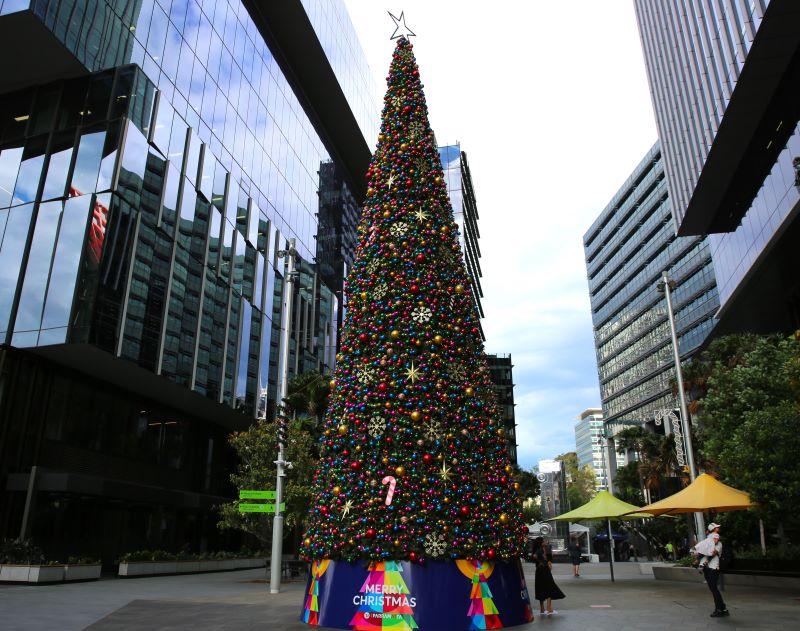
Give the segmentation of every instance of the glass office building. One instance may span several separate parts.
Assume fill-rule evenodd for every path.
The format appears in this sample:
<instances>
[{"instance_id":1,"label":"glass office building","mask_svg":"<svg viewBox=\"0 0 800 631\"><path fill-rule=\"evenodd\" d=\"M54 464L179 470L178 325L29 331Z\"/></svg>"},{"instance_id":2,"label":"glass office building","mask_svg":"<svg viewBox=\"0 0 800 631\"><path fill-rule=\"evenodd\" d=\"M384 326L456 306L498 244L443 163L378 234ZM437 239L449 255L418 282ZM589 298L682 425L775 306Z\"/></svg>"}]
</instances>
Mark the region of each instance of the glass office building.
<instances>
[{"instance_id":1,"label":"glass office building","mask_svg":"<svg viewBox=\"0 0 800 631\"><path fill-rule=\"evenodd\" d=\"M448 192L453 210L454 218L459 229L459 241L462 248L466 270L470 281L470 288L477 311L481 338L485 339L480 321L484 316L481 300L483 296L480 280L482 275L480 264L479 232L477 223L479 218L474 189L466 153L462 151L459 144L439 147L439 151Z\"/></svg>"},{"instance_id":2,"label":"glass office building","mask_svg":"<svg viewBox=\"0 0 800 631\"><path fill-rule=\"evenodd\" d=\"M609 489L608 484L606 465L606 450L605 427L603 419L602 410L593 408L583 411L574 427L576 447L576 452L579 467L590 466L596 478L595 488L599 491Z\"/></svg>"},{"instance_id":3,"label":"glass office building","mask_svg":"<svg viewBox=\"0 0 800 631\"><path fill-rule=\"evenodd\" d=\"M656 288L664 270L676 283L673 301L681 357L686 358L698 349L713 327L713 317L719 305L709 245L704 237L676 237L671 216L671 206L660 145L656 142L583 237L595 339L602 408L608 438L626 427L653 422L656 410L677 408L677 400L671 387L675 376L672 345L665 297ZM609 468L613 479L616 463L613 448Z\"/></svg>"},{"instance_id":4,"label":"glass office building","mask_svg":"<svg viewBox=\"0 0 800 631\"><path fill-rule=\"evenodd\" d=\"M635 6L677 230L680 235L707 235L715 268L721 304L715 334L746 330L758 332L792 331L800 327L800 287L795 279L800 262L800 105L797 86L800 82L800 7L795 0L693 0L676 4L650 0L636 0Z\"/></svg>"},{"instance_id":5,"label":"glass office building","mask_svg":"<svg viewBox=\"0 0 800 631\"><path fill-rule=\"evenodd\" d=\"M224 0L3 0L0 4L0 46L5 57L21 60L0 79L0 537L32 536L50 556L88 554L112 561L119 552L132 549L216 548L227 543L217 530L213 506L230 498L228 433L246 428L256 416L274 411L280 373L278 343L282 327L290 330L288 373L333 369L343 281L370 154L366 138L378 130L378 106L371 101L368 69L341 1L267 3ZM292 238L298 253L295 307L288 322L281 321L285 263L279 253Z\"/></svg>"}]
</instances>

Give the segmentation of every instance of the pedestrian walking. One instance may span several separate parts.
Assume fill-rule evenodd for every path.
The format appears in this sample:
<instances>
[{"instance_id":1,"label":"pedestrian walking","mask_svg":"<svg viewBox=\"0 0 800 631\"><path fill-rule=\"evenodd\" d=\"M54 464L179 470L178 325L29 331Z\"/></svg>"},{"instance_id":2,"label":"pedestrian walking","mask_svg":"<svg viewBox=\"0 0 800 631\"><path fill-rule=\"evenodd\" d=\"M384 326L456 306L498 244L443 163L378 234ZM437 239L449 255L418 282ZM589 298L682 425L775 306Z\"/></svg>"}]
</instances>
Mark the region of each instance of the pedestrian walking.
<instances>
[{"instance_id":1,"label":"pedestrian walking","mask_svg":"<svg viewBox=\"0 0 800 631\"><path fill-rule=\"evenodd\" d=\"M707 528L708 535L706 539L698 543L695 547L695 554L700 554L700 563L705 581L713 596L715 608L710 617L724 617L730 615L718 587L720 572L720 558L722 554L723 546L720 534L721 525L712 521Z\"/></svg>"},{"instance_id":2,"label":"pedestrian walking","mask_svg":"<svg viewBox=\"0 0 800 631\"><path fill-rule=\"evenodd\" d=\"M669 559L674 561L675 560L674 551L674 547L671 541L668 541L665 547L666 552Z\"/></svg>"},{"instance_id":3,"label":"pedestrian walking","mask_svg":"<svg viewBox=\"0 0 800 631\"><path fill-rule=\"evenodd\" d=\"M534 549L533 557L536 564L535 579L535 598L540 602L540 611L541 615L554 615L558 613L552 609L552 600L556 600L565 598L563 592L559 589L554 580L552 574L552 558L545 547L543 537L537 537L534 541L533 547Z\"/></svg>"},{"instance_id":4,"label":"pedestrian walking","mask_svg":"<svg viewBox=\"0 0 800 631\"><path fill-rule=\"evenodd\" d=\"M573 577L580 577L581 549L575 537L571 538L571 539L567 549L573 568Z\"/></svg>"}]
</instances>

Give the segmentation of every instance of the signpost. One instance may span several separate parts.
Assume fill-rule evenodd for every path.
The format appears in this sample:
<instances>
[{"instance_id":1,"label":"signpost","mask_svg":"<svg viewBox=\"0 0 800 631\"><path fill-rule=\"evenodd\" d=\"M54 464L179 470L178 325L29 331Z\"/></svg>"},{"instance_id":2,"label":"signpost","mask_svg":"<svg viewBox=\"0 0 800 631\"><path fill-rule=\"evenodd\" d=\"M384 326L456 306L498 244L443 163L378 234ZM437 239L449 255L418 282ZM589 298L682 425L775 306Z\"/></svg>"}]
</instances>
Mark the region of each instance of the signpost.
<instances>
[{"instance_id":1,"label":"signpost","mask_svg":"<svg viewBox=\"0 0 800 631\"><path fill-rule=\"evenodd\" d=\"M285 511L285 502L281 502L279 506L277 503L239 503L239 512L246 513L273 513ZM240 490L238 498L243 499L276 500L277 496L277 492L273 490Z\"/></svg>"}]
</instances>

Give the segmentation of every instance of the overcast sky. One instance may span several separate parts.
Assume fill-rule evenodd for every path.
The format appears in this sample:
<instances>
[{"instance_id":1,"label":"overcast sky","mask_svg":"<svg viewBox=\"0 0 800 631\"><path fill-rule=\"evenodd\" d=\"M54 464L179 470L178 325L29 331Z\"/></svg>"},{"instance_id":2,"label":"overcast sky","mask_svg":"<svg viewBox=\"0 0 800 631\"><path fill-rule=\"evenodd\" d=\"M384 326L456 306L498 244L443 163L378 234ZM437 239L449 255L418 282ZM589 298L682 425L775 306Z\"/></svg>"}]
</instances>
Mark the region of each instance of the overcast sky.
<instances>
[{"instance_id":1,"label":"overcast sky","mask_svg":"<svg viewBox=\"0 0 800 631\"><path fill-rule=\"evenodd\" d=\"M572 0L568 2L537 0L404 0L400 5L378 0L344 0L379 87L381 103L393 47L393 24L386 12L405 13L406 23L417 35L411 38L425 92L431 125L440 144L460 143L468 157L478 206L487 352L512 354L520 465L528 469L541 460L575 449L574 425L581 411L600 404L582 236L657 139L656 131L632 0Z\"/></svg>"}]
</instances>

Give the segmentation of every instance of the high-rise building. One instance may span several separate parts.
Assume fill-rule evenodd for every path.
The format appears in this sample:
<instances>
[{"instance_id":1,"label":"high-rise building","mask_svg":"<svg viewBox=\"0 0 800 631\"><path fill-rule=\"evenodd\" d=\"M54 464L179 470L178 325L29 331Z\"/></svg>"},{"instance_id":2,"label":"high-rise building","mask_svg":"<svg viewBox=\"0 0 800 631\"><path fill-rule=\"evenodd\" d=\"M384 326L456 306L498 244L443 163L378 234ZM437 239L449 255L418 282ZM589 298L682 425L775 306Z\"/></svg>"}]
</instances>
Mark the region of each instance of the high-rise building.
<instances>
[{"instance_id":1,"label":"high-rise building","mask_svg":"<svg viewBox=\"0 0 800 631\"><path fill-rule=\"evenodd\" d=\"M718 301L709 245L704 237L675 237L671 215L671 208L660 145L656 142L585 234L584 242L603 415L608 439L626 427L653 422L657 411L677 408L677 401L672 386L675 375L672 344L665 297L656 287L665 270L676 283L673 299L680 354L684 359L697 350L711 330ZM612 447L608 452L610 460L608 466L612 482L617 466L625 463Z\"/></svg>"},{"instance_id":2,"label":"high-rise building","mask_svg":"<svg viewBox=\"0 0 800 631\"><path fill-rule=\"evenodd\" d=\"M517 464L517 452L516 433L513 373L512 375L513 365L510 355L487 354L486 357L498 406L502 416L503 425L505 429L508 453L512 465Z\"/></svg>"},{"instance_id":3,"label":"high-rise building","mask_svg":"<svg viewBox=\"0 0 800 631\"><path fill-rule=\"evenodd\" d=\"M581 413L578 421L574 427L578 464L581 469L586 466L592 467L596 480L595 488L600 491L609 489L606 465L607 461L605 431L602 409L590 408Z\"/></svg>"},{"instance_id":4,"label":"high-rise building","mask_svg":"<svg viewBox=\"0 0 800 631\"><path fill-rule=\"evenodd\" d=\"M714 335L745 330L759 332L790 331L800 327L800 285L795 271L800 267L800 91L800 4L794 0L688 0L677 4L655 0L636 0L635 4L676 227L680 235L707 235L718 284L720 305Z\"/></svg>"},{"instance_id":5,"label":"high-rise building","mask_svg":"<svg viewBox=\"0 0 800 631\"><path fill-rule=\"evenodd\" d=\"M484 316L481 300L483 295L480 281L482 274L479 260L481 255L478 242L480 235L477 223L479 219L474 190L466 153L462 151L459 144L442 146L439 150L448 191L456 223L459 229L459 237L467 273L470 281L470 289L479 316L478 325L482 339L486 340L480 321Z\"/></svg>"},{"instance_id":6,"label":"high-rise building","mask_svg":"<svg viewBox=\"0 0 800 631\"><path fill-rule=\"evenodd\" d=\"M0 80L0 478L0 537L32 536L51 558L81 553L111 561L123 550L192 547L195 551L225 545L213 507L232 497L229 476L232 460L226 437L275 407L280 374L333 368L342 279L353 243L351 235L371 153L366 138L377 132L378 108L370 99L369 72L342 2L202 0L5 0L0 3L0 53L8 60ZM287 240L294 239L297 255L294 308L288 319L282 315ZM279 366L280 329L290 333L288 366Z\"/></svg>"}]
</instances>

